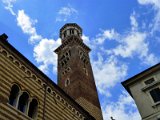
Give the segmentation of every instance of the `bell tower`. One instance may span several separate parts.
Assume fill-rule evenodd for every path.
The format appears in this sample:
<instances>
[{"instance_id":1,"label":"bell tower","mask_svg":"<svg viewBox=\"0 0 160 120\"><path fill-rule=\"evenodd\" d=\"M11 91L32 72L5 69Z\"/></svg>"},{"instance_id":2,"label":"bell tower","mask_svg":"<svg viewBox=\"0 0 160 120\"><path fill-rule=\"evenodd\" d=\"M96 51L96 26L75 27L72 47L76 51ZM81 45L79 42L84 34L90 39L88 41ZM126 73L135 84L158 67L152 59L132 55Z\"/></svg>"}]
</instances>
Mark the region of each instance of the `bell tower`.
<instances>
[{"instance_id":1,"label":"bell tower","mask_svg":"<svg viewBox=\"0 0 160 120\"><path fill-rule=\"evenodd\" d=\"M82 30L80 26L79 26L75 23L68 23L63 26L60 30L60 36L62 44L55 50L55 54L56 52L58 56L58 86L59 86L69 95L87 111L94 117L98 120L103 120L102 115L102 113L98 97L97 90L95 84L93 73L90 61L89 54L91 50L88 46L83 43L82 36Z\"/></svg>"}]
</instances>

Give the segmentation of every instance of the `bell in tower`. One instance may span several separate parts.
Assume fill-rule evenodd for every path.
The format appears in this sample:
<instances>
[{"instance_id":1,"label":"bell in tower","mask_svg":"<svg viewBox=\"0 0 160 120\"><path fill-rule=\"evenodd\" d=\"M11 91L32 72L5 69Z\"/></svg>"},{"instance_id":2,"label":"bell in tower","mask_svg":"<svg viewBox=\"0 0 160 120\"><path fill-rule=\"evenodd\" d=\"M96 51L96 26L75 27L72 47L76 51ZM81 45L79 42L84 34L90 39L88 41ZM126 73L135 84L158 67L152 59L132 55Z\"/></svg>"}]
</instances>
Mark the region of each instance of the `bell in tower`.
<instances>
[{"instance_id":1,"label":"bell in tower","mask_svg":"<svg viewBox=\"0 0 160 120\"><path fill-rule=\"evenodd\" d=\"M78 103L87 111L94 117L98 120L103 120L102 115L102 113L98 97L97 90L95 84L93 73L91 65L89 56L90 48L86 45L83 43L82 36L82 30L80 26L79 26L75 23L68 23L63 26L60 30L60 36L62 43L55 51L56 54L57 52L58 58L58 86L60 87Z\"/></svg>"}]
</instances>

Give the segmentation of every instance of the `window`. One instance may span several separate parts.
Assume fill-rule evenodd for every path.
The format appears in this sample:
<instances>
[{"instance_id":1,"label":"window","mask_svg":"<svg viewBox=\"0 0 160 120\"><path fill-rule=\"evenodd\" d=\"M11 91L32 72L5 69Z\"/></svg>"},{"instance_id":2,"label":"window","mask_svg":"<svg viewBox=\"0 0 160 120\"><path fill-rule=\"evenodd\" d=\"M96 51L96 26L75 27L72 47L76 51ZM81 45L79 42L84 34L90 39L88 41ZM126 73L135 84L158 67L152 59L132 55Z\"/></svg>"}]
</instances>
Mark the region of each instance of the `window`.
<instances>
[{"instance_id":1,"label":"window","mask_svg":"<svg viewBox=\"0 0 160 120\"><path fill-rule=\"evenodd\" d=\"M157 120L160 120L160 115L158 115L157 118Z\"/></svg>"},{"instance_id":2,"label":"window","mask_svg":"<svg viewBox=\"0 0 160 120\"><path fill-rule=\"evenodd\" d=\"M156 102L160 101L160 89L158 88L156 88L152 90L151 89L150 94L154 102Z\"/></svg>"},{"instance_id":3,"label":"window","mask_svg":"<svg viewBox=\"0 0 160 120\"><path fill-rule=\"evenodd\" d=\"M30 104L29 107L28 116L32 118L36 118L38 106L38 103L36 99L33 99Z\"/></svg>"},{"instance_id":4,"label":"window","mask_svg":"<svg viewBox=\"0 0 160 120\"><path fill-rule=\"evenodd\" d=\"M50 93L51 93L51 89L49 88L46 90Z\"/></svg>"},{"instance_id":5,"label":"window","mask_svg":"<svg viewBox=\"0 0 160 120\"><path fill-rule=\"evenodd\" d=\"M148 85L154 82L155 81L154 78L152 78L150 79L145 81L144 83L147 85Z\"/></svg>"},{"instance_id":6,"label":"window","mask_svg":"<svg viewBox=\"0 0 160 120\"><path fill-rule=\"evenodd\" d=\"M88 72L86 68L83 68L86 75L88 76Z\"/></svg>"},{"instance_id":7,"label":"window","mask_svg":"<svg viewBox=\"0 0 160 120\"><path fill-rule=\"evenodd\" d=\"M68 73L71 69L69 66L67 69Z\"/></svg>"},{"instance_id":8,"label":"window","mask_svg":"<svg viewBox=\"0 0 160 120\"><path fill-rule=\"evenodd\" d=\"M71 52L70 50L69 50L65 52L59 60L60 62L59 63L61 66L62 67L66 66L69 60L70 60Z\"/></svg>"},{"instance_id":9,"label":"window","mask_svg":"<svg viewBox=\"0 0 160 120\"><path fill-rule=\"evenodd\" d=\"M18 96L19 92L19 87L18 86L14 84L11 89L9 100L9 104L13 106L16 106Z\"/></svg>"},{"instance_id":10,"label":"window","mask_svg":"<svg viewBox=\"0 0 160 120\"><path fill-rule=\"evenodd\" d=\"M65 56L71 56L71 51L69 49L65 54Z\"/></svg>"},{"instance_id":11,"label":"window","mask_svg":"<svg viewBox=\"0 0 160 120\"><path fill-rule=\"evenodd\" d=\"M74 33L74 29L70 29L70 35L73 35Z\"/></svg>"},{"instance_id":12,"label":"window","mask_svg":"<svg viewBox=\"0 0 160 120\"><path fill-rule=\"evenodd\" d=\"M68 78L65 82L65 87L66 87L70 84L70 80Z\"/></svg>"},{"instance_id":13,"label":"window","mask_svg":"<svg viewBox=\"0 0 160 120\"><path fill-rule=\"evenodd\" d=\"M64 75L70 72L71 70L71 68L70 67L66 67L62 73L62 75Z\"/></svg>"},{"instance_id":14,"label":"window","mask_svg":"<svg viewBox=\"0 0 160 120\"><path fill-rule=\"evenodd\" d=\"M66 30L64 33L64 37L66 37Z\"/></svg>"},{"instance_id":15,"label":"window","mask_svg":"<svg viewBox=\"0 0 160 120\"><path fill-rule=\"evenodd\" d=\"M16 108L22 112L27 114L27 110L28 112L28 116L34 119L36 117L38 108L38 103L36 99L32 99L32 100L29 105L29 108L28 106L29 100L29 96L27 92L23 92L20 96L19 92L20 94L20 90L19 86L18 86L15 84L14 84L11 89L9 99L9 104L15 107L18 106L18 108ZM48 92L51 92L51 90L49 87Z\"/></svg>"},{"instance_id":16,"label":"window","mask_svg":"<svg viewBox=\"0 0 160 120\"><path fill-rule=\"evenodd\" d=\"M27 92L22 92L24 93L20 96L19 100L18 109L22 112L26 113L27 106L28 104L29 96Z\"/></svg>"}]
</instances>

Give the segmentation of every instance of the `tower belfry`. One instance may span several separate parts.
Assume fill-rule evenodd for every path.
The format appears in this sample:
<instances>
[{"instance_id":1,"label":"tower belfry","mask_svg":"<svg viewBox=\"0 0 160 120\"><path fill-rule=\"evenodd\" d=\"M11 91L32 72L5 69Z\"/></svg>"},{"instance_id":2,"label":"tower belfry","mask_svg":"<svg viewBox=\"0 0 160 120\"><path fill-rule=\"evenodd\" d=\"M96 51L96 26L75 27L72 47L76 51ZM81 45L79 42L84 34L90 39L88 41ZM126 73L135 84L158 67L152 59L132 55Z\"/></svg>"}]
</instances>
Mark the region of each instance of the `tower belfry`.
<instances>
[{"instance_id":1,"label":"tower belfry","mask_svg":"<svg viewBox=\"0 0 160 120\"><path fill-rule=\"evenodd\" d=\"M76 101L87 111L98 120L103 120L102 115L101 109L96 88L92 69L89 56L89 53L91 49L86 45L83 43L82 36L82 30L80 26L79 26L75 23L68 23L63 26L60 30L60 36L62 43L55 51L57 53L58 57L58 86L59 86L69 95Z\"/></svg>"}]
</instances>

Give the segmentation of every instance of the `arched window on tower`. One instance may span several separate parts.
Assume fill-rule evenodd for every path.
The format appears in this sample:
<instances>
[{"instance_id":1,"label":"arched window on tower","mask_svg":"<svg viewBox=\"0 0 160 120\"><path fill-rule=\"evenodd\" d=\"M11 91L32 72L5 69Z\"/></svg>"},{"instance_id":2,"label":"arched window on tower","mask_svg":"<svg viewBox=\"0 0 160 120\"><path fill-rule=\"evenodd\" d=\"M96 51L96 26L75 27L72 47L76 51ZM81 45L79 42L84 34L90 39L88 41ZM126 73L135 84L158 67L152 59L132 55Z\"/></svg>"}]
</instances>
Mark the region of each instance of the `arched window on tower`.
<instances>
[{"instance_id":1,"label":"arched window on tower","mask_svg":"<svg viewBox=\"0 0 160 120\"><path fill-rule=\"evenodd\" d=\"M64 38L65 38L67 34L66 31L63 33Z\"/></svg>"},{"instance_id":2,"label":"arched window on tower","mask_svg":"<svg viewBox=\"0 0 160 120\"><path fill-rule=\"evenodd\" d=\"M74 35L74 29L70 29L70 35Z\"/></svg>"},{"instance_id":3,"label":"arched window on tower","mask_svg":"<svg viewBox=\"0 0 160 120\"><path fill-rule=\"evenodd\" d=\"M67 87L70 83L70 82L69 78L65 80L65 87Z\"/></svg>"},{"instance_id":4,"label":"arched window on tower","mask_svg":"<svg viewBox=\"0 0 160 120\"><path fill-rule=\"evenodd\" d=\"M13 106L16 106L17 101L19 92L20 91L18 86L14 84L11 89L10 95L9 98L9 104Z\"/></svg>"},{"instance_id":5,"label":"arched window on tower","mask_svg":"<svg viewBox=\"0 0 160 120\"><path fill-rule=\"evenodd\" d=\"M20 96L19 101L18 108L21 112L26 113L27 108L28 104L29 96L27 92L22 92L24 93Z\"/></svg>"},{"instance_id":6,"label":"arched window on tower","mask_svg":"<svg viewBox=\"0 0 160 120\"><path fill-rule=\"evenodd\" d=\"M86 75L88 76L88 72L85 66L84 68L83 68Z\"/></svg>"},{"instance_id":7,"label":"arched window on tower","mask_svg":"<svg viewBox=\"0 0 160 120\"><path fill-rule=\"evenodd\" d=\"M36 99L33 99L30 103L29 107L28 116L34 119L36 118L37 114L38 107L38 103Z\"/></svg>"},{"instance_id":8,"label":"arched window on tower","mask_svg":"<svg viewBox=\"0 0 160 120\"><path fill-rule=\"evenodd\" d=\"M74 30L74 34L77 35L78 33L78 31L76 30Z\"/></svg>"}]
</instances>

